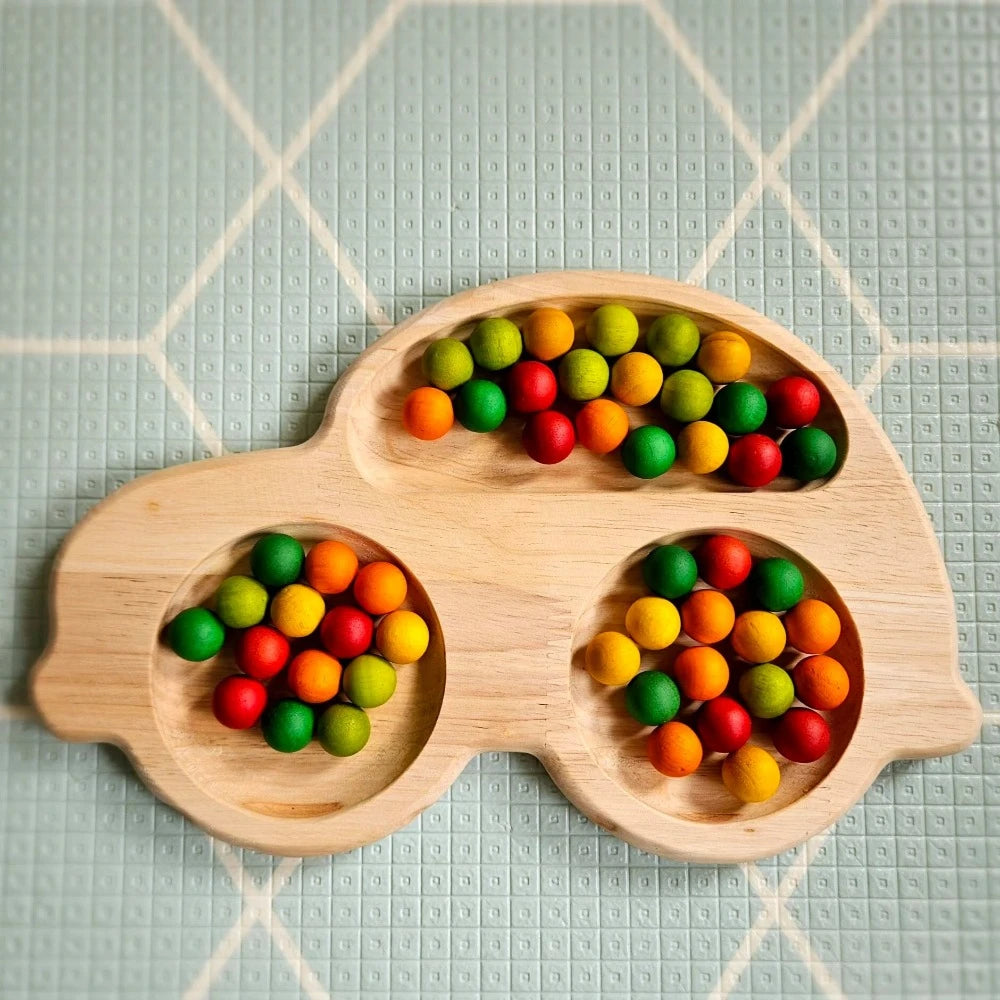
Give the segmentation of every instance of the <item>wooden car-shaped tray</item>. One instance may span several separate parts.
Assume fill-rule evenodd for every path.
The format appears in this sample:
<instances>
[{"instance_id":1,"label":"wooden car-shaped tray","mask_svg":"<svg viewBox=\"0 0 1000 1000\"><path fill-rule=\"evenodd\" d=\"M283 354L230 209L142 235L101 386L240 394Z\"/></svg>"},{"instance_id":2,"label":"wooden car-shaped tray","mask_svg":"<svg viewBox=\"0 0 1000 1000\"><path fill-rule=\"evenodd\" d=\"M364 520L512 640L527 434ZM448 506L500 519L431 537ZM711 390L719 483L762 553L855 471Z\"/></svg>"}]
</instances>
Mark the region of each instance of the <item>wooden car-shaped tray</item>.
<instances>
[{"instance_id":1,"label":"wooden car-shaped tray","mask_svg":"<svg viewBox=\"0 0 1000 1000\"><path fill-rule=\"evenodd\" d=\"M729 862L775 854L824 829L860 798L880 770L893 759L953 753L975 739L982 713L958 671L955 613L947 576L927 515L896 452L863 402L824 360L789 332L748 308L709 292L651 276L567 271L514 278L453 296L408 319L366 351L335 386L320 430L302 446L221 457L147 475L117 491L86 516L64 543L51 579L52 636L31 678L34 698L49 728L67 740L117 743L154 792L216 836L270 853L293 855L339 852L376 840L403 826L442 794L474 755L491 749L535 754L567 797L596 823L646 850L691 861ZM786 373L806 373L820 388L823 404L816 422L838 441L839 464L828 480L804 486L783 477L756 492L676 467L656 481L633 479L615 456L598 457L578 448L558 467L539 466L524 453L514 429L475 435L459 427L435 443L415 440L401 428L401 403L421 380L420 355L432 338L466 335L483 316L506 316L518 323L540 305L565 309L581 329L592 309L611 301L631 307L644 330L653 317L675 310L689 314L703 331L736 329L753 347L749 380L764 385ZM644 758L644 733L621 708L621 692L595 684L582 665L583 649L597 630L621 627L625 607L638 591L638 563L655 543L690 542L715 531L743 537L757 554L786 554L804 569L808 592L835 606L844 626L832 653L849 671L852 693L836 714L831 750L815 764L783 764L781 790L768 802L743 806L723 788L716 754L683 781L661 776ZM365 559L392 558L410 577L409 604L431 623L431 646L420 663L400 669L396 696L377 713L370 744L354 758L333 759L315 744L292 757L272 752L256 730L227 731L211 715L211 690L232 667L225 654L203 663L182 662L160 639L164 624L181 609L208 600L223 577L244 570L252 542L266 531L286 531L304 542L342 537Z\"/></svg>"}]
</instances>

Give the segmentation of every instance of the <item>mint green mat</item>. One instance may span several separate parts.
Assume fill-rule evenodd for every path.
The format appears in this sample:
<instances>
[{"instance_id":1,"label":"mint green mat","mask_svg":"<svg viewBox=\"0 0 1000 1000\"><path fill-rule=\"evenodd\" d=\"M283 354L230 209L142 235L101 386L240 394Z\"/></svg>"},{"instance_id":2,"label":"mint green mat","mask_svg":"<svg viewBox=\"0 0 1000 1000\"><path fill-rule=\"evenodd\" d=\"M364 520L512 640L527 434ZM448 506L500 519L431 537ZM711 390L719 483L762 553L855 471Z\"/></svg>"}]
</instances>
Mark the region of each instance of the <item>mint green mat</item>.
<instances>
[{"instance_id":1,"label":"mint green mat","mask_svg":"<svg viewBox=\"0 0 1000 1000\"><path fill-rule=\"evenodd\" d=\"M600 4L163 2L5 3L0 9L0 999L215 997L660 997L995 998L1000 996L1000 599L997 270L1000 7L982 3L746 2ZM492 753L473 762L445 798L398 835L349 856L284 863L214 842L148 794L117 750L61 744L41 729L26 706L25 673L44 642L46 577L58 542L91 505L134 475L217 452L298 443L312 431L334 378L383 327L450 293L508 274L565 268L628 268L696 281L769 314L823 353L865 394L911 470L941 539L955 591L963 671L988 713L979 743L952 758L892 766L836 828L799 850L747 868L686 866L649 857L598 831L568 806L534 760ZM872 552L872 573L896 554Z\"/></svg>"}]
</instances>

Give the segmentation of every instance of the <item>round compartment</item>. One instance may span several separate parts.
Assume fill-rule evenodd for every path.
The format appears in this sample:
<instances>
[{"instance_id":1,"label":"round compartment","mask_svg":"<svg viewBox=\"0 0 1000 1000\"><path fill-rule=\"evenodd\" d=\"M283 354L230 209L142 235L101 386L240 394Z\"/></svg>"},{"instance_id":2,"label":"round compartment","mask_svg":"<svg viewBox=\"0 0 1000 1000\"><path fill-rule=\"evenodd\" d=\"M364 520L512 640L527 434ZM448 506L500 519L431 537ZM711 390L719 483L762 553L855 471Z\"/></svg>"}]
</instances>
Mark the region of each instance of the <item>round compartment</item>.
<instances>
[{"instance_id":1,"label":"round compartment","mask_svg":"<svg viewBox=\"0 0 1000 1000\"><path fill-rule=\"evenodd\" d=\"M851 614L828 579L814 566L780 543L756 534L723 528L695 535L666 536L633 553L605 576L573 635L570 688L580 730L595 761L611 779L652 808L684 820L719 823L765 816L789 805L815 789L836 766L852 738L859 717L864 691L864 677L860 639ZM751 742L765 748L777 759L781 772L781 787L770 800L757 804L743 804L728 792L721 780L722 753L707 753L698 771L684 779L672 779L659 774L646 757L646 738L653 728L642 726L629 715L624 704L624 688L603 686L592 679L584 666L585 649L592 636L606 630L625 632L624 620L627 608L636 598L651 594L641 576L641 562L656 545L677 544L691 550L711 534L727 534L746 542L755 559L776 556L787 558L800 568L805 579L805 596L824 600L836 610L842 625L840 638L829 654L843 664L850 678L850 694L837 710L822 713L830 724L831 744L827 754L812 764L789 763L773 748L767 720L755 719ZM668 668L682 647L695 644L682 632L677 644L661 652L642 651L642 669ZM716 646L726 657L731 667L730 695L745 664L736 657L726 641ZM676 719L689 723L701 702L684 704ZM802 656L788 649L776 662L791 668ZM738 613L748 605L740 600L745 587L729 592Z\"/></svg>"},{"instance_id":2,"label":"round compartment","mask_svg":"<svg viewBox=\"0 0 1000 1000\"><path fill-rule=\"evenodd\" d=\"M434 729L443 699L446 673L445 654L440 623L426 592L407 567L381 545L355 532L325 524L276 525L268 530L288 533L307 547L323 539L339 539L352 547L362 563L383 559L399 565L408 578L408 594L403 606L420 614L429 626L431 642L420 662L399 667L397 690L388 703L371 711L372 733L368 745L354 757L336 758L326 753L315 740L301 752L285 755L268 747L258 727L239 731L224 728L214 717L210 702L217 681L235 672L231 635L218 656L198 664L181 660L161 640L156 646L151 679L155 716L165 745L188 776L210 796L249 811L272 817L305 818L329 815L366 801L387 788L402 775L420 753ZM249 552L263 532L239 538L212 553L193 571L171 601L165 621L191 605L208 605L221 580L232 574L249 572ZM340 599L327 598L330 607Z\"/></svg>"},{"instance_id":3,"label":"round compartment","mask_svg":"<svg viewBox=\"0 0 1000 1000\"><path fill-rule=\"evenodd\" d=\"M473 433L457 422L445 437L428 443L409 436L402 424L402 405L411 390L428 383L421 370L422 353L433 340L446 337L467 341L479 317L454 325L444 326L399 351L378 370L352 407L350 449L360 474L381 489L516 490L544 489L555 482L562 492L651 489L723 492L755 492L732 481L723 470L700 476L675 463L666 474L649 481L633 477L624 469L619 449L604 457L592 454L578 443L569 457L555 468L539 465L526 454L520 437L525 418L511 412L493 433ZM824 380L763 337L733 321L655 301L597 298L590 300L542 300L504 314L519 327L536 307L551 306L565 310L574 320L577 347L587 347L584 332L589 314L607 301L621 302L633 310L639 319L640 338L635 350L644 350L645 333L655 318L673 311L685 312L697 323L703 335L720 330L736 330L749 342L752 352L752 365L744 379L765 391L770 384L787 374L809 377L819 389L822 407L812 425L828 432L837 444L838 458L834 469L825 479L803 484L783 474L760 490L767 492L816 489L830 482L844 465L849 445L845 418ZM666 426L675 437L680 427L663 416L657 399L642 407L624 405L632 428L651 423ZM554 408L574 417L580 406L560 395ZM765 423L760 431L780 441L785 433ZM476 374L504 383L505 372Z\"/></svg>"}]
</instances>

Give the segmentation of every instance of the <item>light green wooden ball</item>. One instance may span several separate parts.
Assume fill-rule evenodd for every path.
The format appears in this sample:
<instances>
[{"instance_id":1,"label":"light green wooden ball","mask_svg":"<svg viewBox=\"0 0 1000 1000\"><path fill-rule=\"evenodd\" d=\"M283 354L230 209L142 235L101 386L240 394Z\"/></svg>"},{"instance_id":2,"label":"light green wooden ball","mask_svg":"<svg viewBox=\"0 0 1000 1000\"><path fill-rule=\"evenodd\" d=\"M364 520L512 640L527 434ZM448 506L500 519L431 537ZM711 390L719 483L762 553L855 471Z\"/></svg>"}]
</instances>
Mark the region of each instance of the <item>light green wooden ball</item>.
<instances>
[{"instance_id":1,"label":"light green wooden ball","mask_svg":"<svg viewBox=\"0 0 1000 1000\"><path fill-rule=\"evenodd\" d=\"M610 370L605 358L594 350L579 348L571 351L563 357L559 367L559 382L563 392L570 398L577 401L586 401L600 397L606 389L609 381Z\"/></svg>"},{"instance_id":2,"label":"light green wooden ball","mask_svg":"<svg viewBox=\"0 0 1000 1000\"><path fill-rule=\"evenodd\" d=\"M511 321L500 317L492 317L480 321L470 337L469 346L476 363L488 371L498 371L509 367L517 361L522 353L523 345L520 331Z\"/></svg>"},{"instance_id":3,"label":"light green wooden ball","mask_svg":"<svg viewBox=\"0 0 1000 1000\"><path fill-rule=\"evenodd\" d=\"M639 328L637 319L633 312L624 306L616 304L607 304L600 307L592 313L588 321L586 331L588 341L595 350L604 356L615 357L631 351L638 339Z\"/></svg>"},{"instance_id":4,"label":"light green wooden ball","mask_svg":"<svg viewBox=\"0 0 1000 1000\"><path fill-rule=\"evenodd\" d=\"M432 385L446 391L454 389L465 383L472 377L474 370L474 362L470 351L466 344L458 340L446 337L433 342L425 349L422 359L422 370L424 375Z\"/></svg>"}]
</instances>

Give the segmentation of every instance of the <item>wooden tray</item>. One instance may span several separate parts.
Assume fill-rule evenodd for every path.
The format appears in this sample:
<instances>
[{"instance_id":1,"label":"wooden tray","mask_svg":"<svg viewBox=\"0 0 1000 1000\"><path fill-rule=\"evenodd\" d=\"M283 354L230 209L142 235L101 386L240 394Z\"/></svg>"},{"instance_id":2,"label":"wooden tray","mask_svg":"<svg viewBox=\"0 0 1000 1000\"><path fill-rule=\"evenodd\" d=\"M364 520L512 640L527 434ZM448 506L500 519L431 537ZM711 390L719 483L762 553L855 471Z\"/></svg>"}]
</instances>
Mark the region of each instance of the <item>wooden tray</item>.
<instances>
[{"instance_id":1,"label":"wooden tray","mask_svg":"<svg viewBox=\"0 0 1000 1000\"><path fill-rule=\"evenodd\" d=\"M955 613L948 581L926 512L890 442L853 390L815 353L774 322L725 298L660 278L614 273L566 272L511 279L451 297L411 318L364 353L334 388L321 429L303 446L217 458L147 475L118 491L82 520L63 545L52 578L52 637L32 676L33 697L49 727L66 740L117 743L156 793L216 836L269 852L293 855L339 852L380 838L404 825L445 791L473 755L489 749L536 754L566 796L595 822L646 850L692 861L733 862L778 853L828 826L859 798L889 760L955 752L976 738L981 708L958 675ZM837 437L843 459L831 480L807 488L783 479L756 493L676 468L659 480L644 483L625 474L616 455L599 458L578 448L562 466L542 468L523 454L514 425L490 436L457 428L439 442L418 442L400 428L401 400L420 380L419 357L429 339L463 333L488 314L520 319L542 304L567 309L581 325L591 309L609 300L627 304L646 326L651 317L674 309L690 313L704 330L734 328L750 339L755 362L748 378L763 383L793 371L806 371L820 384L824 403L818 422ZM783 788L769 803L742 807L721 787L716 754L689 780L664 779L644 760L642 740L624 714L620 690L597 686L580 666L582 647L602 626L622 627L624 607L638 588L636 564L655 542L692 541L713 530L740 534L759 552L789 553L807 569L808 589L836 605L846 625L834 652L852 673L852 697L837 713L833 749L815 765L783 765ZM210 690L231 667L227 655L200 665L181 662L159 640L162 624L181 608L204 599L245 558L256 536L274 529L308 540L341 536L367 557L392 557L410 573L412 605L432 621L433 645L419 665L401 668L398 694L373 716L373 739L362 755L338 761L314 746L291 758L276 754L254 732L225 731L210 714Z\"/></svg>"}]
</instances>

